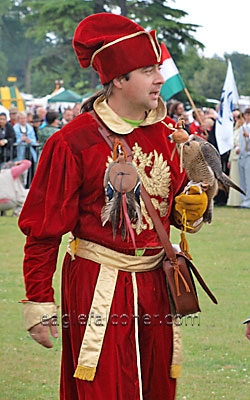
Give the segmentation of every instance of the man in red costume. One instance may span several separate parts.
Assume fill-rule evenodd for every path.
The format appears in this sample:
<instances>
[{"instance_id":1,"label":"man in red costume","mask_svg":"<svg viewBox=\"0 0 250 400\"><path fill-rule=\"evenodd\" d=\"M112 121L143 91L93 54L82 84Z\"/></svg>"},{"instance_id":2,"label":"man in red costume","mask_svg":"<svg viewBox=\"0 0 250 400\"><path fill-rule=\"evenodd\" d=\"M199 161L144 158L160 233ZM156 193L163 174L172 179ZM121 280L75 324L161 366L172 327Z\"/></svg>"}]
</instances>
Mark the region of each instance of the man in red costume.
<instances>
[{"instance_id":1,"label":"man in red costume","mask_svg":"<svg viewBox=\"0 0 250 400\"><path fill-rule=\"evenodd\" d=\"M165 106L159 96L163 78L160 72L161 50L154 31L147 32L140 26L124 17L108 13L102 13L87 17L78 26L73 37L73 46L81 66L85 68L91 65L98 73L104 89L84 104L82 113L47 140L43 149L37 170L19 220L20 229L27 237L25 248L24 273L27 299L24 303L26 326L34 340L46 347L53 347L48 334L58 337L54 317L57 311L53 295L52 280L56 265L58 250L62 235L71 232L72 240L64 260L62 275L62 336L63 342L60 399L69 400L174 400L176 390L176 379L179 373L181 361L179 327L172 322L164 272L161 266L163 255L162 245L158 237L144 203L140 201L141 219L139 224L132 221L133 241L128 233L124 239L118 222L115 235L111 223L112 217L103 224L101 216L109 193L104 185L104 177L107 166L113 161L111 149L99 132L99 121L118 136L124 138L132 150L133 162L141 181L148 192L167 232L169 233L175 196L180 193L186 182L185 172L181 174L177 152L171 157L174 147L168 138L171 132L166 125L173 120L166 116Z\"/></svg>"}]
</instances>

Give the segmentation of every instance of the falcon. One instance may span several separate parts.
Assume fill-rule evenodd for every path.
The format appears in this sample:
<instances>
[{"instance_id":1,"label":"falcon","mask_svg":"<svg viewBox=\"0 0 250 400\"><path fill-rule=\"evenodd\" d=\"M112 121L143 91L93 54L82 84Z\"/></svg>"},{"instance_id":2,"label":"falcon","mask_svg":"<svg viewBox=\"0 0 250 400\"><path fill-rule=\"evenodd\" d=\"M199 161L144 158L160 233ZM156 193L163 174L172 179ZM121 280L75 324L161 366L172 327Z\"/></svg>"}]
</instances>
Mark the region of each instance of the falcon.
<instances>
[{"instance_id":1,"label":"falcon","mask_svg":"<svg viewBox=\"0 0 250 400\"><path fill-rule=\"evenodd\" d=\"M193 183L201 183L202 189L207 192L208 200L208 206L203 217L204 222L211 223L212 219L213 203L213 199L216 195L218 190L218 181L227 189L229 187L233 188L243 194L245 194L243 190L238 186L223 172L220 155L216 148L210 143L196 135L190 135L188 138L184 137L184 141L178 140L180 149L180 157L189 179ZM172 134L171 138L174 142L174 134Z\"/></svg>"}]
</instances>

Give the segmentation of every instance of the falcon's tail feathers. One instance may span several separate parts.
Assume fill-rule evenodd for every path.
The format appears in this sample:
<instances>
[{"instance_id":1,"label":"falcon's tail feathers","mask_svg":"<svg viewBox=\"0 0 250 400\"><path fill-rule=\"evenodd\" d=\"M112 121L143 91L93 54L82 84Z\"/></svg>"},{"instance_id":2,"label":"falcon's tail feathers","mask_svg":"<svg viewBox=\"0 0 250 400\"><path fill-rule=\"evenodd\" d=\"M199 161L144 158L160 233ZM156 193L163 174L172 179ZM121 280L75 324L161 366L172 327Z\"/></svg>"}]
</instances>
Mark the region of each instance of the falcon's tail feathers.
<instances>
[{"instance_id":1,"label":"falcon's tail feathers","mask_svg":"<svg viewBox=\"0 0 250 400\"><path fill-rule=\"evenodd\" d=\"M231 187L239 192L244 195L246 195L246 193L237 185L224 173L222 173L223 179L224 180L220 182L224 185L223 186L227 185L227 186Z\"/></svg>"}]
</instances>

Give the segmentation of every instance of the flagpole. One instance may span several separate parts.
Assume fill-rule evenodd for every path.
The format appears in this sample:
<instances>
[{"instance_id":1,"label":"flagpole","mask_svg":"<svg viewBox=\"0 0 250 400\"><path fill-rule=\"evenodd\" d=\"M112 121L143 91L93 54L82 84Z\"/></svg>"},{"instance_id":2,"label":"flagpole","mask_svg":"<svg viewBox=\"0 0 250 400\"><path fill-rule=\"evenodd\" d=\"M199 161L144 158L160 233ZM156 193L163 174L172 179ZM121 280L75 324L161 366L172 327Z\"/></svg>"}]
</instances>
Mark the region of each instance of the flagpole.
<instances>
[{"instance_id":1,"label":"flagpole","mask_svg":"<svg viewBox=\"0 0 250 400\"><path fill-rule=\"evenodd\" d=\"M184 90L194 111L197 118L200 124L201 126L202 124L202 122L198 111L188 90L185 86ZM208 139L208 134L207 130L204 130L206 136Z\"/></svg>"}]
</instances>

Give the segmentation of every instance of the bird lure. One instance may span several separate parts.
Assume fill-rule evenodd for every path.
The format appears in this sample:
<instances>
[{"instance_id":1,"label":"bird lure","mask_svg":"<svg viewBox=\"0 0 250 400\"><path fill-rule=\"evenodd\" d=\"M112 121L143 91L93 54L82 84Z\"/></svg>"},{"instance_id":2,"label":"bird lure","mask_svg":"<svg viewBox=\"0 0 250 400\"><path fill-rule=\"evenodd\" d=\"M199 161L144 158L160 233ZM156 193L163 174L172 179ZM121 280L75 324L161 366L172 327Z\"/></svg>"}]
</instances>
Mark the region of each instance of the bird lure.
<instances>
[{"instance_id":1,"label":"bird lure","mask_svg":"<svg viewBox=\"0 0 250 400\"><path fill-rule=\"evenodd\" d=\"M113 161L108 166L105 172L104 179L104 185L106 198L106 202L101 212L102 225L104 226L108 221L111 222L114 240L116 238L118 229L120 229L122 240L131 238L134 247L136 247L134 230L132 226L134 222L139 229L141 223L140 194L140 179L135 165L131 162L127 162L127 155L123 144L120 140L116 138L114 143L113 154Z\"/></svg>"}]
</instances>

